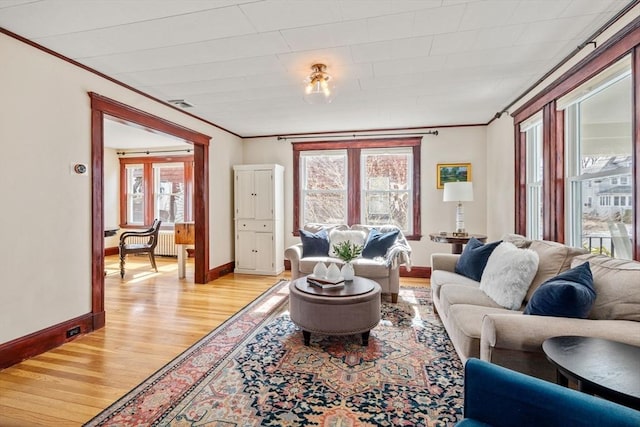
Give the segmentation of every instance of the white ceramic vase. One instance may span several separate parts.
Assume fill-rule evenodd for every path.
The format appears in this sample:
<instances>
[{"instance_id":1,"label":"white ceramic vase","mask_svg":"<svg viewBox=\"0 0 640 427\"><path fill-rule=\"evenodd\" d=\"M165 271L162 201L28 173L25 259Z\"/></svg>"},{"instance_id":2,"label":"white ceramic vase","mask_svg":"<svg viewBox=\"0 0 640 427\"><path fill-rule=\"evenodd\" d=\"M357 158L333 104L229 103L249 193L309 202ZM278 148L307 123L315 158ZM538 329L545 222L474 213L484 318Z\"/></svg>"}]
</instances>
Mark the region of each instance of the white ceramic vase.
<instances>
[{"instance_id":1,"label":"white ceramic vase","mask_svg":"<svg viewBox=\"0 0 640 427\"><path fill-rule=\"evenodd\" d=\"M313 270L313 275L318 278L325 278L327 274L327 269L326 265L322 262L318 262L315 266Z\"/></svg>"},{"instance_id":2,"label":"white ceramic vase","mask_svg":"<svg viewBox=\"0 0 640 427\"><path fill-rule=\"evenodd\" d=\"M332 281L336 281L339 279L340 275L340 269L335 263L331 263L327 270L326 277L326 279Z\"/></svg>"},{"instance_id":3,"label":"white ceramic vase","mask_svg":"<svg viewBox=\"0 0 640 427\"><path fill-rule=\"evenodd\" d=\"M342 266L341 270L341 274L344 279L348 281L349 281L353 280L355 272L354 269L353 265L351 262L347 262Z\"/></svg>"}]
</instances>

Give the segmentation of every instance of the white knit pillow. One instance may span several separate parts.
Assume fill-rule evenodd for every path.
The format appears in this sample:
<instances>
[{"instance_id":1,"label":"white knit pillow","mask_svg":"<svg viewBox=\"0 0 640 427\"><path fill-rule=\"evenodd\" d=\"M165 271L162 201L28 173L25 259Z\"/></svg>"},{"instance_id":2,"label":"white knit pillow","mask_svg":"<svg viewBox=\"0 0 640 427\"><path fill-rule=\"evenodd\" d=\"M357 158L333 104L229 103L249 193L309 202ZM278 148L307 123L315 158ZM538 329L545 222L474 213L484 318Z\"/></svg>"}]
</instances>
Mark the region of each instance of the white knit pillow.
<instances>
[{"instance_id":1,"label":"white knit pillow","mask_svg":"<svg viewBox=\"0 0 640 427\"><path fill-rule=\"evenodd\" d=\"M516 310L520 308L538 268L539 258L537 253L528 249L519 249L510 242L502 242L491 254L481 277L480 288L484 292L499 305L512 310Z\"/></svg>"},{"instance_id":2,"label":"white knit pillow","mask_svg":"<svg viewBox=\"0 0 640 427\"><path fill-rule=\"evenodd\" d=\"M345 241L349 241L353 244L364 246L365 240L367 238L367 234L363 231L357 230L341 230L335 229L330 232L329 237L330 248L329 249L329 256L333 257L337 257L337 254L333 251L333 246L337 244Z\"/></svg>"}]
</instances>

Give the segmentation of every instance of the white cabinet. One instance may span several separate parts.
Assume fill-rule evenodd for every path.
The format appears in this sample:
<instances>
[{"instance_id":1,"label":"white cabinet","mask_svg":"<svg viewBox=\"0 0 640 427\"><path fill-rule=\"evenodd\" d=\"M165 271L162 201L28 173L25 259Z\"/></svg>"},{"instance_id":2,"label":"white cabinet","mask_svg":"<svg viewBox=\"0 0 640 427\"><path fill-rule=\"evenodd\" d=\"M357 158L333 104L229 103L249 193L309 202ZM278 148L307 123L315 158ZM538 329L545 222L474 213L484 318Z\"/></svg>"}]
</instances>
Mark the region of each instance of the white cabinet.
<instances>
[{"instance_id":1,"label":"white cabinet","mask_svg":"<svg viewBox=\"0 0 640 427\"><path fill-rule=\"evenodd\" d=\"M280 274L284 269L284 242L283 211L284 207L283 186L284 167L278 165L235 165L234 169L235 261L235 273L274 275Z\"/></svg>"}]
</instances>

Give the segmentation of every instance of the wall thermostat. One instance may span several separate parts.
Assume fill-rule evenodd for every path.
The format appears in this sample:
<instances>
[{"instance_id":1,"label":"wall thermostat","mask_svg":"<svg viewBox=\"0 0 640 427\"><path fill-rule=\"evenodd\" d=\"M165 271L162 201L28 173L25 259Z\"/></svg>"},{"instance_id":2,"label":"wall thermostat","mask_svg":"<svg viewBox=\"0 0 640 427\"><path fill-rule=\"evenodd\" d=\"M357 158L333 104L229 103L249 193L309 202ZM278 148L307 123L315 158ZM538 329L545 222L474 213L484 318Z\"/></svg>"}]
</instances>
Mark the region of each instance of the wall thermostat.
<instances>
[{"instance_id":1,"label":"wall thermostat","mask_svg":"<svg viewBox=\"0 0 640 427\"><path fill-rule=\"evenodd\" d=\"M78 163L74 163L76 164L72 164L72 169L76 174L83 175L87 174L87 166L86 164Z\"/></svg>"}]
</instances>

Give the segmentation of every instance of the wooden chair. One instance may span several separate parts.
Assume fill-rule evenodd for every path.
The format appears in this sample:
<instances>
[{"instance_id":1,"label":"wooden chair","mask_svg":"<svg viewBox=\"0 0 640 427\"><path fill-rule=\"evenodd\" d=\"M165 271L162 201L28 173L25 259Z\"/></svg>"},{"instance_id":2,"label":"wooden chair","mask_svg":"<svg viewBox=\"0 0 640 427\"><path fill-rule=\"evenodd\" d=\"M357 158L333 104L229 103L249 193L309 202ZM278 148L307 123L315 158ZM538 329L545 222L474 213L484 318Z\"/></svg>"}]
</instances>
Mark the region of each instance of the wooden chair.
<instances>
[{"instance_id":1,"label":"wooden chair","mask_svg":"<svg viewBox=\"0 0 640 427\"><path fill-rule=\"evenodd\" d=\"M125 270L125 258L127 254L137 254L148 253L152 267L158 272L155 261L154 252L158 242L158 235L161 223L160 219L155 219L152 226L147 230L138 232L134 231L128 231L121 234L119 243L120 265L120 270L121 278L124 278ZM145 243L127 243L126 240L132 237L149 237L149 240Z\"/></svg>"}]
</instances>

